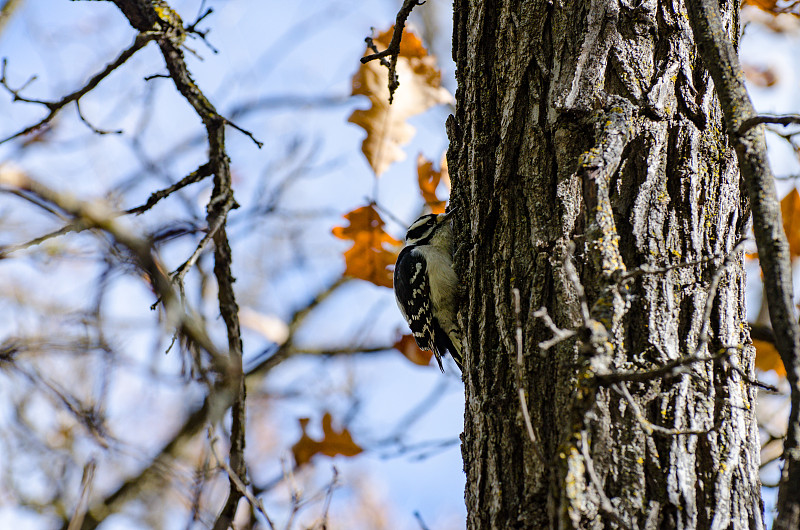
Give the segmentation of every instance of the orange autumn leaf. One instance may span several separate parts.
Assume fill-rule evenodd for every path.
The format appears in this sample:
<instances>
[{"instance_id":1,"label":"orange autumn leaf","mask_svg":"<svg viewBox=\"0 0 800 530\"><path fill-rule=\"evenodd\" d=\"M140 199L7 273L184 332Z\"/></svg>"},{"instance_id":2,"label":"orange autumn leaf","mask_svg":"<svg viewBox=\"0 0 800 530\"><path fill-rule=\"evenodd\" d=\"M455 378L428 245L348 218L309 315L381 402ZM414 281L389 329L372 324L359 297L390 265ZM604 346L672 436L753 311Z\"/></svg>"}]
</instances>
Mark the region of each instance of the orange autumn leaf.
<instances>
[{"instance_id":1,"label":"orange autumn leaf","mask_svg":"<svg viewBox=\"0 0 800 530\"><path fill-rule=\"evenodd\" d=\"M800 256L800 194L796 188L790 191L781 201L781 214L784 232L787 238L789 244L791 257ZM758 252L744 254L749 259L758 259Z\"/></svg>"},{"instance_id":2,"label":"orange autumn leaf","mask_svg":"<svg viewBox=\"0 0 800 530\"><path fill-rule=\"evenodd\" d=\"M776 8L777 0L744 0L744 4L752 5L761 9L765 11L771 12L772 10Z\"/></svg>"},{"instance_id":3,"label":"orange autumn leaf","mask_svg":"<svg viewBox=\"0 0 800 530\"><path fill-rule=\"evenodd\" d=\"M777 15L785 13L791 14L797 16L800 11L800 1L796 0L778 3L778 0L744 0L744 3L752 5L760 9L773 15Z\"/></svg>"},{"instance_id":4,"label":"orange autumn leaf","mask_svg":"<svg viewBox=\"0 0 800 530\"><path fill-rule=\"evenodd\" d=\"M326 413L323 417L322 422L324 437L320 444L320 453L330 457L341 455L349 457L362 453L363 449L354 442L350 432L345 428L338 432L332 427L332 417L330 413Z\"/></svg>"},{"instance_id":5,"label":"orange autumn leaf","mask_svg":"<svg viewBox=\"0 0 800 530\"><path fill-rule=\"evenodd\" d=\"M385 223L373 206L369 205L353 210L343 217L349 221L349 226L343 227L334 227L332 231L335 236L341 239L352 240L355 244L344 254L346 265L345 275L369 281L379 286L392 287L393 283L392 272L389 267L394 265L401 242L390 235L383 229Z\"/></svg>"},{"instance_id":6,"label":"orange autumn leaf","mask_svg":"<svg viewBox=\"0 0 800 530\"><path fill-rule=\"evenodd\" d=\"M347 120L361 127L368 133L362 144L362 150L376 176L380 176L393 162L405 159L405 152L400 148L414 136L415 129L406 122L411 117L424 112L435 105L452 102L452 96L441 84L441 73L436 67L435 57L429 55L418 37L406 29L403 35L396 70L400 83L394 95L393 103L389 105L389 94L387 68L375 60L361 65L352 80L352 95L368 96L370 103L370 108L355 110ZM381 49L387 48L391 39L393 27L372 40ZM364 55L374 53L368 47Z\"/></svg>"},{"instance_id":7,"label":"orange autumn leaf","mask_svg":"<svg viewBox=\"0 0 800 530\"><path fill-rule=\"evenodd\" d=\"M439 214L445 212L445 201L439 199L436 195L436 190L443 177L446 183L449 181L446 159L443 159L442 165L439 171L434 170L432 161L426 161L422 154L418 154L417 167L419 187L426 204L430 209L432 213Z\"/></svg>"},{"instance_id":8,"label":"orange autumn leaf","mask_svg":"<svg viewBox=\"0 0 800 530\"><path fill-rule=\"evenodd\" d=\"M431 351L423 350L418 347L412 335L408 334L402 336L393 346L393 348L398 350L408 359L415 364L423 366L428 366L433 354Z\"/></svg>"},{"instance_id":9,"label":"orange autumn leaf","mask_svg":"<svg viewBox=\"0 0 800 530\"><path fill-rule=\"evenodd\" d=\"M323 440L316 440L307 435L306 429L310 420L306 418L300 418L299 421L302 432L301 438L292 446L292 451L297 467L306 464L317 454L321 454L331 457L341 455L350 457L362 453L363 449L354 442L349 431L345 428L338 432L332 427L332 416L326 412L322 419Z\"/></svg>"},{"instance_id":10,"label":"orange autumn leaf","mask_svg":"<svg viewBox=\"0 0 800 530\"><path fill-rule=\"evenodd\" d=\"M312 457L319 452L318 442L307 435L306 430L308 424L310 420L309 418L299 418L299 422L302 432L301 438L295 443L291 449L297 466L300 466L310 461L311 457Z\"/></svg>"},{"instance_id":11,"label":"orange autumn leaf","mask_svg":"<svg viewBox=\"0 0 800 530\"><path fill-rule=\"evenodd\" d=\"M797 189L792 189L781 201L781 212L783 223L783 227L789 243L791 257L800 256L800 194Z\"/></svg>"},{"instance_id":12,"label":"orange autumn leaf","mask_svg":"<svg viewBox=\"0 0 800 530\"><path fill-rule=\"evenodd\" d=\"M428 54L420 38L406 28L404 29L400 45L400 56L408 58L414 57L417 58L425 58ZM384 49L388 48L393 37L394 29L394 25L387 30L379 35L372 41Z\"/></svg>"},{"instance_id":13,"label":"orange autumn leaf","mask_svg":"<svg viewBox=\"0 0 800 530\"><path fill-rule=\"evenodd\" d=\"M762 371L774 370L780 377L786 377L786 371L782 361L778 352L773 344L769 342L761 340L753 339L753 344L756 348L755 367Z\"/></svg>"}]
</instances>

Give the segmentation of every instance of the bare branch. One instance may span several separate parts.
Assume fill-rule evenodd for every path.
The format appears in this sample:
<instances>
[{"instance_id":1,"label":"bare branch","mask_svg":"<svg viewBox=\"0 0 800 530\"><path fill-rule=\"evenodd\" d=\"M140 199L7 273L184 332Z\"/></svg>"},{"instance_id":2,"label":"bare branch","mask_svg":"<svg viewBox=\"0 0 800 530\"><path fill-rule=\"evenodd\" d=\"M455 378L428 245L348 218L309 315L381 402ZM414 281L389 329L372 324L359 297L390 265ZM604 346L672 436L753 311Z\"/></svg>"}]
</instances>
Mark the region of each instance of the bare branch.
<instances>
[{"instance_id":1,"label":"bare branch","mask_svg":"<svg viewBox=\"0 0 800 530\"><path fill-rule=\"evenodd\" d=\"M264 144L255 138L253 134L249 131L244 129L237 125L229 119L225 118L224 120L226 124L232 127L250 138L256 145L259 149L262 148Z\"/></svg>"},{"instance_id":2,"label":"bare branch","mask_svg":"<svg viewBox=\"0 0 800 530\"><path fill-rule=\"evenodd\" d=\"M193 80L185 61L181 46L186 34L182 26L178 27L181 18L164 2L159 2L159 10L153 3L142 0L113 0L140 34L160 30L158 44L175 87L192 107L205 125L208 142L210 172L214 175L214 186L207 207L206 221L209 227L218 227L213 233L214 249L214 274L217 282L219 309L227 331L229 361L233 368L232 388L236 388L231 414L231 432L229 462L236 476L247 476L244 458L245 432L245 386L242 362L242 342L237 303L233 287L232 258L226 227L227 216L233 196L230 162L225 147L225 126L228 122L216 109ZM226 528L233 520L239 501L243 495L232 477L227 500L215 523L215 528L221 527Z\"/></svg>"},{"instance_id":3,"label":"bare branch","mask_svg":"<svg viewBox=\"0 0 800 530\"><path fill-rule=\"evenodd\" d=\"M646 264L625 273L621 276L621 280L624 282L643 275L652 275L665 274L670 271L694 266L704 264L722 258L726 258L731 253L721 254L722 253L694 260L687 261L663 267L657 267ZM744 243L743 239L736 245L738 246Z\"/></svg>"},{"instance_id":4,"label":"bare branch","mask_svg":"<svg viewBox=\"0 0 800 530\"><path fill-rule=\"evenodd\" d=\"M371 36L366 37L367 44L375 53L360 58L363 65L373 60L380 60L382 64L388 68L389 84L389 103L391 104L393 100L393 95L399 85L399 81L396 72L396 66L400 51L400 46L403 32L407 19L414 7L425 4L425 1L413 0L405 0L397 15L392 38L390 43L386 50L380 51L379 52ZM386 56L391 56L390 62L385 60Z\"/></svg>"},{"instance_id":5,"label":"bare branch","mask_svg":"<svg viewBox=\"0 0 800 530\"><path fill-rule=\"evenodd\" d=\"M533 313L533 316L540 318L553 334L553 338L539 343L539 347L543 352L558 344L563 341L575 336L577 332L573 330L566 330L559 328L553 321L549 315L547 308L543 306L540 309Z\"/></svg>"},{"instance_id":6,"label":"bare branch","mask_svg":"<svg viewBox=\"0 0 800 530\"><path fill-rule=\"evenodd\" d=\"M130 253L139 267L146 273L154 290L162 301L168 323L173 326L191 343L196 344L209 353L216 371L225 378L230 376L231 364L226 356L222 355L207 335L203 326L198 320L186 314L183 304L175 292L171 281L165 274L163 264L153 255L150 242L139 237L118 221L120 214L100 202L88 202L80 201L70 194L60 193L21 173L0 173L0 185L21 189L42 200L55 205L85 227L98 229L112 236L115 242Z\"/></svg>"},{"instance_id":7,"label":"bare branch","mask_svg":"<svg viewBox=\"0 0 800 530\"><path fill-rule=\"evenodd\" d=\"M746 118L739 127L738 134L743 135L752 128L762 124L777 124L785 126L795 124L800 124L800 115L784 115L780 116L774 115L759 115Z\"/></svg>"},{"instance_id":8,"label":"bare branch","mask_svg":"<svg viewBox=\"0 0 800 530\"><path fill-rule=\"evenodd\" d=\"M219 440L214 431L213 427L209 427L209 444L211 452L218 466L224 470L230 479L251 504L265 519L269 527L274 530L275 527L270 517L266 512L262 502L248 489L243 479L239 476L236 473L224 459L220 458L217 454L215 446Z\"/></svg>"},{"instance_id":9,"label":"bare branch","mask_svg":"<svg viewBox=\"0 0 800 530\"><path fill-rule=\"evenodd\" d=\"M721 358L727 355L727 350L712 357L692 355L671 361L661 367L656 369L638 372L617 372L596 375L597 382L601 385L612 385L623 382L631 382L642 383L662 378L678 376L686 372L687 367L697 363L713 361Z\"/></svg>"},{"instance_id":10,"label":"bare branch","mask_svg":"<svg viewBox=\"0 0 800 530\"><path fill-rule=\"evenodd\" d=\"M566 276L575 289L578 298L581 315L584 326L589 327L592 317L589 308L587 297L579 276L572 262L572 257L575 250L575 245L571 240L563 257L563 268Z\"/></svg>"},{"instance_id":11,"label":"bare branch","mask_svg":"<svg viewBox=\"0 0 800 530\"><path fill-rule=\"evenodd\" d=\"M72 518L67 529L68 530L79 530L82 526L84 518L86 514L86 508L90 494L96 468L96 461L92 458L84 467L81 483L81 493Z\"/></svg>"},{"instance_id":12,"label":"bare branch","mask_svg":"<svg viewBox=\"0 0 800 530\"><path fill-rule=\"evenodd\" d=\"M164 189L152 193L145 204L127 210L126 213L138 215L148 210L161 200L167 197L173 193L189 185L200 181L211 174L211 164L207 162L178 182Z\"/></svg>"},{"instance_id":13,"label":"bare branch","mask_svg":"<svg viewBox=\"0 0 800 530\"><path fill-rule=\"evenodd\" d=\"M181 285L186 274L194 265L202 252L214 237L222 226L226 218L227 213L235 204L231 195L229 196L220 215L215 220L215 225L208 228L207 232L203 237L190 257L175 270L171 275L173 280Z\"/></svg>"},{"instance_id":14,"label":"bare branch","mask_svg":"<svg viewBox=\"0 0 800 530\"><path fill-rule=\"evenodd\" d=\"M325 500L321 525L321 529L328 529L328 516L334 490L338 485L338 479L339 473L337 468L334 466L332 467L333 475L328 487Z\"/></svg>"},{"instance_id":15,"label":"bare branch","mask_svg":"<svg viewBox=\"0 0 800 530\"><path fill-rule=\"evenodd\" d=\"M759 254L770 317L776 337L776 346L785 367L791 390L788 434L784 447L784 463L779 491L775 527L780 530L800 528L800 459L800 329L795 313L792 288L792 271L787 239L784 233L771 169L768 162L764 137L760 130L745 127L758 119L747 92L737 52L723 25L716 0L698 0L687 3L690 24L698 43L699 54L712 79L719 98L730 140L737 153L739 166L748 192L753 218L753 227Z\"/></svg>"},{"instance_id":16,"label":"bare branch","mask_svg":"<svg viewBox=\"0 0 800 530\"><path fill-rule=\"evenodd\" d=\"M100 72L93 77L83 87L59 100L54 102L26 98L20 95L21 89L12 89L8 84L6 73L6 59L2 63L2 72L0 76L0 84L12 95L14 101L40 104L46 107L49 112L44 118L35 124L27 127L5 138L0 140L1 144L34 131L51 121L62 108L72 102L78 102L82 97L95 88L98 84L148 43L155 38L156 34L148 32L137 35L132 45L121 53L115 60L110 63Z\"/></svg>"}]
</instances>

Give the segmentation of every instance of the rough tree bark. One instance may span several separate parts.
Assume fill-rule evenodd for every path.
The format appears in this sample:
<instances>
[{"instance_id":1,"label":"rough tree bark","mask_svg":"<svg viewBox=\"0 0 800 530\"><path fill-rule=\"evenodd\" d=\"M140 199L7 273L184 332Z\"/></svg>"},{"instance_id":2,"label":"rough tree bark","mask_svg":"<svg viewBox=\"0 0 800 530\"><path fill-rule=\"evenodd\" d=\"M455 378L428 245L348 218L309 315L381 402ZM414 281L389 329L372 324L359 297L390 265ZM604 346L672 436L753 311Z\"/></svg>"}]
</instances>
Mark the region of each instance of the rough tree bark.
<instances>
[{"instance_id":1,"label":"rough tree bark","mask_svg":"<svg viewBox=\"0 0 800 530\"><path fill-rule=\"evenodd\" d=\"M762 528L758 432L754 414L753 353L744 319L742 258L738 245L750 212L712 82L697 55L686 7L681 0L636 2L592 0L570 2L455 0L454 48L458 85L456 114L448 122L453 203L462 213L455 226L459 242L455 261L466 281L464 312L466 408L463 447L469 528ZM545 350L538 345L555 334L535 312L543 306L561 330L577 333ZM729 1L721 6L725 30L734 43L738 40L738 3ZM520 374L534 432L529 435L516 390ZM517 373L517 319L523 335L521 374ZM521 311L515 315L514 289L521 293Z\"/></svg>"}]
</instances>

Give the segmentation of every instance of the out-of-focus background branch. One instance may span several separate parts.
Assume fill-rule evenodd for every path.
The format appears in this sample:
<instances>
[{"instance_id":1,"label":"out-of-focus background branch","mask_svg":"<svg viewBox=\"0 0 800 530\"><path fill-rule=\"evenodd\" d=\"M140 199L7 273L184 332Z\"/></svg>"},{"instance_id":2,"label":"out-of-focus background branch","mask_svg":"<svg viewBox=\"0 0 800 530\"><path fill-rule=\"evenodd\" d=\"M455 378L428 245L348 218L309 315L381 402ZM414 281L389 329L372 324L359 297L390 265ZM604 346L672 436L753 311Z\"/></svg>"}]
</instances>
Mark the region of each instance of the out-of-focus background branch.
<instances>
[{"instance_id":1,"label":"out-of-focus background branch","mask_svg":"<svg viewBox=\"0 0 800 530\"><path fill-rule=\"evenodd\" d=\"M380 100L350 96L371 25L389 32L397 4L387 0L367 9L319 0L304 6L190 0L169 2L122 0L114 2L75 2L48 8L37 2L3 2L0 32L3 89L0 158L0 312L0 389L3 463L0 467L0 526L26 524L33 528L228 527L418 528L416 512L442 528L463 526L463 483L458 446L463 395L454 366L444 379L408 338L379 266L392 261L407 223L447 194L446 182L432 165L425 175L418 173L416 152L438 164L446 147L442 126L448 107L427 108L452 98L444 88L417 85L395 127L418 115L405 163L396 152L380 181L359 149L365 130L376 126L371 116L360 128L346 123L351 112ZM381 258L359 262L365 248L375 248ZM421 17L411 29L426 31ZM445 4L433 8L448 19ZM450 37L435 34L445 47ZM431 56L422 67L434 68Z\"/></svg>"}]
</instances>

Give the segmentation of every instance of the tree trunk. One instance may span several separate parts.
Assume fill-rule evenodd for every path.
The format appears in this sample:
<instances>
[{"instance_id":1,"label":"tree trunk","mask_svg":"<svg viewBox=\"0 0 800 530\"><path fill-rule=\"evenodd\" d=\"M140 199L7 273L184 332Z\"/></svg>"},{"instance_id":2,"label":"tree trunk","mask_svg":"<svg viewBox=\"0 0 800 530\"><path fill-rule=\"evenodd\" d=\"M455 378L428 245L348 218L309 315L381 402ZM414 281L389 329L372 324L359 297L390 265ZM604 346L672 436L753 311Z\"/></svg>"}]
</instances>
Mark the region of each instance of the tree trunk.
<instances>
[{"instance_id":1,"label":"tree trunk","mask_svg":"<svg viewBox=\"0 0 800 530\"><path fill-rule=\"evenodd\" d=\"M758 431L754 414L753 355L745 322L743 257L736 247L749 216L734 153L728 145L713 84L699 62L684 3L649 0L635 3L588 0L571 2L455 0L454 45L458 85L456 115L448 121L453 202L458 207L456 264L466 281L462 318L465 340L465 378L467 402L463 440L468 528L762 528ZM544 307L559 329L577 333L543 350L539 345L555 336L537 310ZM721 7L729 37L738 40L738 3L730 1ZM523 388L533 432L528 434L517 384ZM523 337L519 372L517 330ZM515 288L522 298L519 314L515 311Z\"/></svg>"}]
</instances>

